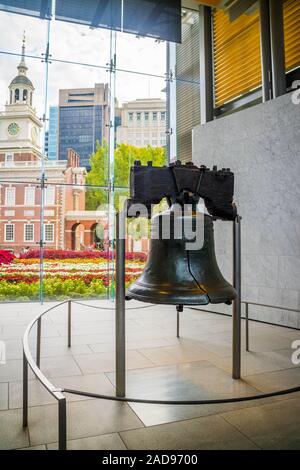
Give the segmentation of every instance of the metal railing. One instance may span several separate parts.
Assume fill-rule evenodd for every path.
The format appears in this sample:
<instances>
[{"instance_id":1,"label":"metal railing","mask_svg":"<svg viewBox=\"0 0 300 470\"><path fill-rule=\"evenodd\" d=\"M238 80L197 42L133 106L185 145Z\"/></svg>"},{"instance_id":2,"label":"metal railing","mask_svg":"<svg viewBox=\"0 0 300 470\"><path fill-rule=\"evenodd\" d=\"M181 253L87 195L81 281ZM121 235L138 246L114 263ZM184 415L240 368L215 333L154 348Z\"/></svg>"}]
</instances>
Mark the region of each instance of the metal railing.
<instances>
[{"instance_id":1,"label":"metal railing","mask_svg":"<svg viewBox=\"0 0 300 470\"><path fill-rule=\"evenodd\" d=\"M70 306L70 301L65 301L64 301L51 307L35 317L26 328L23 339L23 427L28 427L28 365L36 377L39 381L54 398L58 401L59 443L59 449L64 450L66 449L66 399L62 389L54 386L40 370L40 361L41 335L42 317L47 313L61 305L65 304L67 302ZM29 336L32 329L37 322L37 340L36 349L37 353L36 362L34 360L31 353L29 345Z\"/></svg>"},{"instance_id":2,"label":"metal railing","mask_svg":"<svg viewBox=\"0 0 300 470\"><path fill-rule=\"evenodd\" d=\"M248 353L250 350L250 320L262 323L289 328L292 329L299 330L298 328L294 327L267 322L257 319L249 319L249 305L274 309L279 310L289 311L291 312L300 313L300 310L287 307L277 306L248 301L241 301L241 304L245 304L245 316L240 317L245 320L245 348ZM231 315L222 312L218 312L213 310L209 310L195 307L193 310L216 314L223 315L230 317ZM179 314L177 317L177 335L179 338Z\"/></svg>"},{"instance_id":3,"label":"metal railing","mask_svg":"<svg viewBox=\"0 0 300 470\"><path fill-rule=\"evenodd\" d=\"M250 337L249 326L249 305L262 307L274 309L279 310L289 311L291 312L300 313L299 309L288 308L286 307L276 306L265 304L255 303L257 302L241 301L243 302L241 303L245 305L245 325L246 345L246 351L249 351L249 344L250 340L249 335ZM298 328L288 327L292 329L296 329ZM286 326L284 325L276 325L279 326Z\"/></svg>"},{"instance_id":4,"label":"metal railing","mask_svg":"<svg viewBox=\"0 0 300 470\"><path fill-rule=\"evenodd\" d=\"M57 387L52 384L40 369L41 347L42 317L46 314L60 306L67 304L67 341L68 347L71 347L72 308L72 303L92 308L96 308L102 310L115 310L115 308L106 308L88 304L70 299L61 302L49 308L35 317L26 328L23 339L23 427L28 427L28 365L35 376L45 388L58 402L58 444L59 450L66 450L67 446L67 417L66 398L65 393L102 399L106 400L150 404L183 405L200 405L234 403L261 399L298 392L300 391L300 386L275 392L256 394L257 395L203 400L156 400L114 396ZM243 301L246 307L246 316L244 317L246 321L246 349L249 350L249 320L249 305L279 309L300 313L300 310L257 303L253 302ZM32 356L29 345L29 336L36 323L37 327L36 360ZM127 310L132 310L153 307L153 304L145 306L128 308ZM218 314L224 313L201 309L192 308L195 310ZM179 338L179 315L177 310L177 335Z\"/></svg>"}]
</instances>

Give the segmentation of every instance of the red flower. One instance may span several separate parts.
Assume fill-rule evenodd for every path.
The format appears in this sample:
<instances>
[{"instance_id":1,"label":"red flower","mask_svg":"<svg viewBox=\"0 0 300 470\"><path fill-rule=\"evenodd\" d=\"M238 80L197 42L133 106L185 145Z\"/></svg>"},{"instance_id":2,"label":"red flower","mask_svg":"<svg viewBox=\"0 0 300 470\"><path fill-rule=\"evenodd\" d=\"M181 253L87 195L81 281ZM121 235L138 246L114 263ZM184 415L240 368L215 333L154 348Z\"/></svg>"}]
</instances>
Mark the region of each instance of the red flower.
<instances>
[{"instance_id":1,"label":"red flower","mask_svg":"<svg viewBox=\"0 0 300 470\"><path fill-rule=\"evenodd\" d=\"M13 260L16 257L12 253L6 250L0 250L0 264L10 264Z\"/></svg>"},{"instance_id":2,"label":"red flower","mask_svg":"<svg viewBox=\"0 0 300 470\"><path fill-rule=\"evenodd\" d=\"M86 251L64 250L47 250L47 249L43 251L43 259L70 259L74 258L87 259L95 259L99 258L106 259L111 259L115 258L115 253L106 251ZM147 255L141 252L126 252L126 260L146 261ZM38 259L41 257L41 253L39 249L29 250L27 253L20 253L20 259Z\"/></svg>"}]
</instances>

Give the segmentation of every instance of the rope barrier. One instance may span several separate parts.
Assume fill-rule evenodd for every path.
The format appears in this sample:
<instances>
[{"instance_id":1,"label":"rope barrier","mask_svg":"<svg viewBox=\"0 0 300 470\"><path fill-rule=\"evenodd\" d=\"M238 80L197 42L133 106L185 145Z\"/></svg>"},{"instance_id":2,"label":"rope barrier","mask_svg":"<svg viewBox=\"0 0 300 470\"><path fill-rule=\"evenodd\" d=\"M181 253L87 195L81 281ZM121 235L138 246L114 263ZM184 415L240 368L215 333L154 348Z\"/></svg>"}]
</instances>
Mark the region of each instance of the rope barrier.
<instances>
[{"instance_id":1,"label":"rope barrier","mask_svg":"<svg viewBox=\"0 0 300 470\"><path fill-rule=\"evenodd\" d=\"M248 396L212 399L204 400L159 400L145 399L125 397L118 397L111 395L106 395L74 390L65 388L61 390L63 392L78 395L107 400L114 401L150 404L171 405L205 405L220 404L242 402L262 399L285 395L293 393L300 392L300 386L293 388L267 393Z\"/></svg>"}]
</instances>

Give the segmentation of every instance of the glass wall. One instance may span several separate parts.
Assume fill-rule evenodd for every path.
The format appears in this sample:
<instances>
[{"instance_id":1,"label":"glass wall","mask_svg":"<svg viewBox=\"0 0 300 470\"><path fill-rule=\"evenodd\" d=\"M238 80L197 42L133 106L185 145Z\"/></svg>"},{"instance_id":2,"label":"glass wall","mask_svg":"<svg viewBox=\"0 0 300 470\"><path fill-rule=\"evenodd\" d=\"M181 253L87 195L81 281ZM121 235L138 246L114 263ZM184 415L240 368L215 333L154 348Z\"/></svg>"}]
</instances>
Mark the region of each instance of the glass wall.
<instances>
[{"instance_id":1,"label":"glass wall","mask_svg":"<svg viewBox=\"0 0 300 470\"><path fill-rule=\"evenodd\" d=\"M174 44L153 38L58 20L50 14L44 19L0 11L1 34L0 39L0 185L1 189L0 218L0 301L42 301L72 298L114 298L114 285L115 211L121 207L129 193L129 169L135 160L161 166L177 158L176 121L176 91L182 78L175 75ZM143 268L149 248L149 222L130 221L126 246L126 283L135 279ZM185 93L190 85L198 88L199 82L184 78Z\"/></svg>"}]
</instances>

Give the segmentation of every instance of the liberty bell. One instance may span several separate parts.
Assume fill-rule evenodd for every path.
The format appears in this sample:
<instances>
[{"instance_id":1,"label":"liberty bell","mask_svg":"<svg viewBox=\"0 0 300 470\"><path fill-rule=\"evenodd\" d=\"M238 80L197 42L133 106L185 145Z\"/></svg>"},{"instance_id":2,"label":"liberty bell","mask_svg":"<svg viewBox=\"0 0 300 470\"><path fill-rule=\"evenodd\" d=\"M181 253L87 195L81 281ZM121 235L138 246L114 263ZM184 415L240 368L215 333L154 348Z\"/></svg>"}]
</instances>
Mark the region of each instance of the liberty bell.
<instances>
[{"instance_id":1,"label":"liberty bell","mask_svg":"<svg viewBox=\"0 0 300 470\"><path fill-rule=\"evenodd\" d=\"M213 217L231 220L235 217L235 210L232 204L233 182L230 170L218 172L216 168L212 171L203 167L199 168L193 165L182 165L177 162L174 166L160 168L151 166L143 167L138 164L133 167L131 175L131 199L129 205L144 202L149 208L149 202L157 203L163 197L167 197L169 204L169 210L151 217L151 235L150 248L147 263L142 273L137 280L130 285L126 293L126 300L133 299L149 303L160 304L185 305L201 305L223 303L230 304L236 297L236 292L233 286L225 280L218 266L215 253ZM201 193L209 213L200 212L197 207Z\"/></svg>"}]
</instances>

